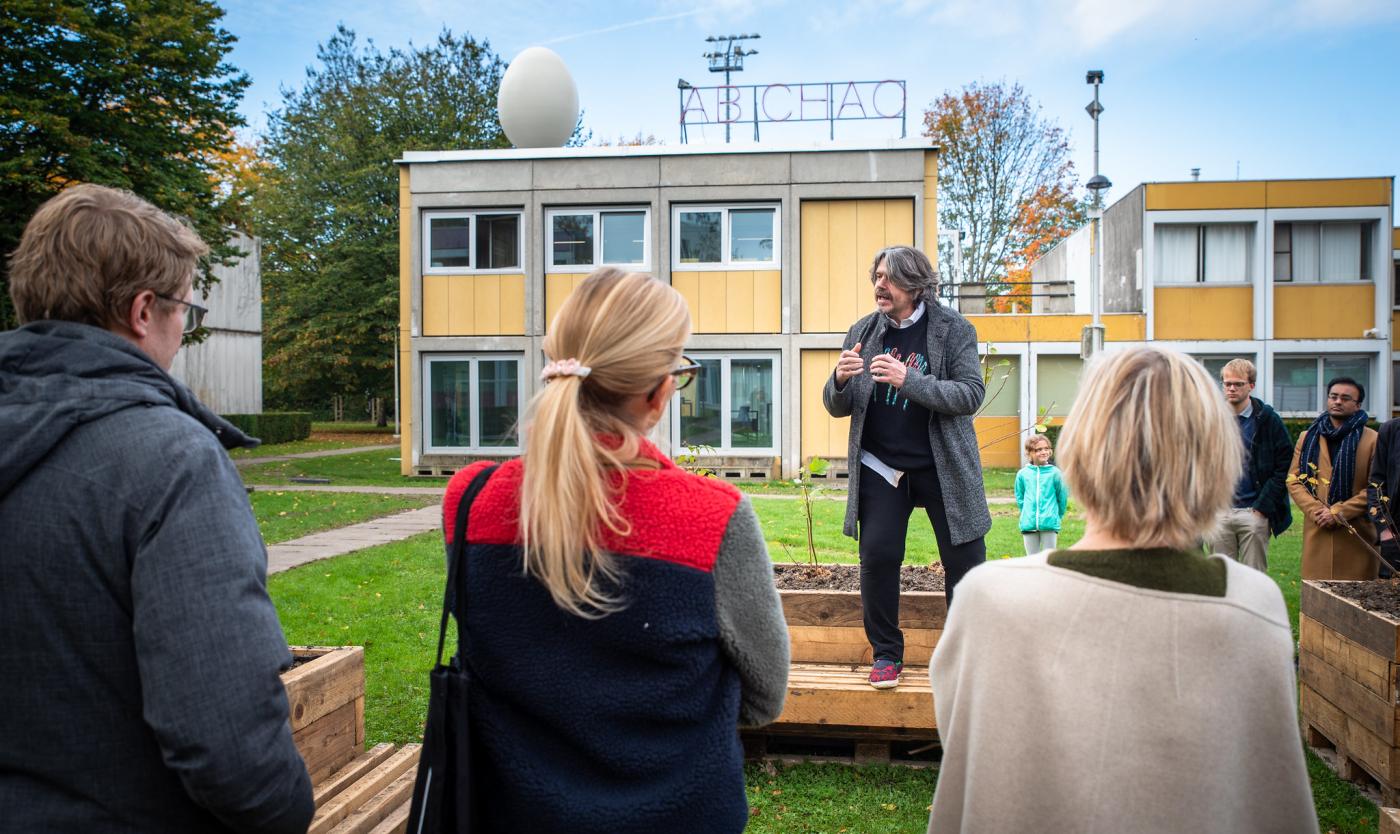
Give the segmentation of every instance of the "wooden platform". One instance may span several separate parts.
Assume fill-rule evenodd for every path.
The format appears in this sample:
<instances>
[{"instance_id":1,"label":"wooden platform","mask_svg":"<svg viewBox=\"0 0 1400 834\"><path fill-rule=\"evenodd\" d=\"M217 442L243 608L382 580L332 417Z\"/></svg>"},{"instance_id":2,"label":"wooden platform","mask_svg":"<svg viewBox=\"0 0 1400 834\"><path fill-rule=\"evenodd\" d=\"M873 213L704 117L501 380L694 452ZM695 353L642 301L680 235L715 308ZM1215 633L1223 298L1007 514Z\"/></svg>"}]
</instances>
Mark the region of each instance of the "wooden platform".
<instances>
[{"instance_id":1,"label":"wooden platform","mask_svg":"<svg viewBox=\"0 0 1400 834\"><path fill-rule=\"evenodd\" d=\"M406 828L421 746L413 743L397 749L392 744L382 744L362 753L313 789L317 810L307 834L403 834Z\"/></svg>"},{"instance_id":2,"label":"wooden platform","mask_svg":"<svg viewBox=\"0 0 1400 834\"><path fill-rule=\"evenodd\" d=\"M1380 807L1379 834L1400 834L1400 809L1394 808Z\"/></svg>"}]
</instances>

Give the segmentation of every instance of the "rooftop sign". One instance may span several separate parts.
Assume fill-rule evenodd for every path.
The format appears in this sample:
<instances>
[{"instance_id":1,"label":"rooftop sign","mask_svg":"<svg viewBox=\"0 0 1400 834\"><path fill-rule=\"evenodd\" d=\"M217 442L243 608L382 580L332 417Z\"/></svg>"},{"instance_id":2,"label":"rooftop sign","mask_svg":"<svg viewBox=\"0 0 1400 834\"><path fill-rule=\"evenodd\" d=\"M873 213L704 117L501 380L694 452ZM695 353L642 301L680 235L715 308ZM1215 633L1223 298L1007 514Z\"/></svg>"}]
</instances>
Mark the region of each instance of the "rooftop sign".
<instances>
[{"instance_id":1,"label":"rooftop sign","mask_svg":"<svg viewBox=\"0 0 1400 834\"><path fill-rule=\"evenodd\" d=\"M687 142L687 127L693 125L729 125L752 123L756 142L759 138L759 124L764 123L801 122L827 122L833 140L836 121L898 119L901 124L901 139L906 135L907 88L904 80L779 83L761 85L728 85L697 87L682 82L679 88L681 141Z\"/></svg>"}]
</instances>

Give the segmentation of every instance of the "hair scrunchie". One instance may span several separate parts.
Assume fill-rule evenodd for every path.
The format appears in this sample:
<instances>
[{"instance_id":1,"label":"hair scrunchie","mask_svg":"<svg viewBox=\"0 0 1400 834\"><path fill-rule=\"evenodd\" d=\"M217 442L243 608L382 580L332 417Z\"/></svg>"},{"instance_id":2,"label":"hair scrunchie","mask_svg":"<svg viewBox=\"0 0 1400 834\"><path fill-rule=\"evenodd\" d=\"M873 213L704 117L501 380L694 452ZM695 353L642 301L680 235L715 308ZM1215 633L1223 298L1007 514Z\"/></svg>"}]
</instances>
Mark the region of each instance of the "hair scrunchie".
<instances>
[{"instance_id":1,"label":"hair scrunchie","mask_svg":"<svg viewBox=\"0 0 1400 834\"><path fill-rule=\"evenodd\" d=\"M545 365L540 374L541 380L547 382L552 379L558 377L573 376L581 379L587 377L591 372L591 368L583 365L575 358L552 361Z\"/></svg>"}]
</instances>

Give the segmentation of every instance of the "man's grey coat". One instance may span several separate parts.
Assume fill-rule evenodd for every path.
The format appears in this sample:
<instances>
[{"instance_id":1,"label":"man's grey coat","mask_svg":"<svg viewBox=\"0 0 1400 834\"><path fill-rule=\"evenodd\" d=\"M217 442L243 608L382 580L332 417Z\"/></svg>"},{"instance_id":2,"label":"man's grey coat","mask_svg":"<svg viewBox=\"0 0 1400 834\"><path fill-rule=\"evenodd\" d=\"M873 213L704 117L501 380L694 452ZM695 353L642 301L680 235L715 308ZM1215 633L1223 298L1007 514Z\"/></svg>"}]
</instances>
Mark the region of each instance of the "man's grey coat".
<instances>
[{"instance_id":1,"label":"man's grey coat","mask_svg":"<svg viewBox=\"0 0 1400 834\"><path fill-rule=\"evenodd\" d=\"M308 773L293 743L279 670L292 660L265 585L266 553L241 480L223 447L255 443L209 410L134 345L100 328L68 322L37 322L0 335L0 738L0 830L41 832L305 832L314 810Z\"/></svg>"},{"instance_id":2,"label":"man's grey coat","mask_svg":"<svg viewBox=\"0 0 1400 834\"><path fill-rule=\"evenodd\" d=\"M929 302L925 313L928 317L928 375L909 367L901 394L930 411L929 436L933 458L944 500L952 544L961 544L985 535L991 527L973 418L986 392L977 350L976 330L963 316L948 308ZM866 370L850 379L840 391L836 387L834 370L823 390L823 403L833 417L851 417L848 451L849 487L843 533L858 539L857 520L861 471L860 444L874 383L869 371L871 361L880 353L888 318L877 311L861 319L847 333L842 350L849 350L859 341Z\"/></svg>"}]
</instances>

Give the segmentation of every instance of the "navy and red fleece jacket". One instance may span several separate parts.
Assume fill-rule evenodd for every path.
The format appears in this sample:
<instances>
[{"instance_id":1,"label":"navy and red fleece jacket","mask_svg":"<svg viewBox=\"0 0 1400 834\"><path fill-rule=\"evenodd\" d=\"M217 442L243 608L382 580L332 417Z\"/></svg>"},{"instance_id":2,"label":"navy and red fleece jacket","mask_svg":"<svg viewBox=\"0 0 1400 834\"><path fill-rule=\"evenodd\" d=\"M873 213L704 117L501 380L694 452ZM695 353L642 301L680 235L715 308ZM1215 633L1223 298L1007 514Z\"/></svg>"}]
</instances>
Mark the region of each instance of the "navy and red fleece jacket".
<instances>
[{"instance_id":1,"label":"navy and red fleece jacket","mask_svg":"<svg viewBox=\"0 0 1400 834\"><path fill-rule=\"evenodd\" d=\"M503 464L483 487L470 511L466 568L457 599L466 598L467 658L475 676L470 705L475 787L485 830L548 832L739 832L748 820L737 726L771 723L782 710L789 664L789 643L764 539L751 506L732 486L683 472L649 443L642 451L661 465L658 470L630 470L619 508L632 529L625 537L606 532L603 543L621 566L624 609L591 621L561 610L540 582L522 571L518 516L523 468L519 458ZM459 497L484 464L473 464L451 479L444 500L444 529L451 542Z\"/></svg>"}]
</instances>

